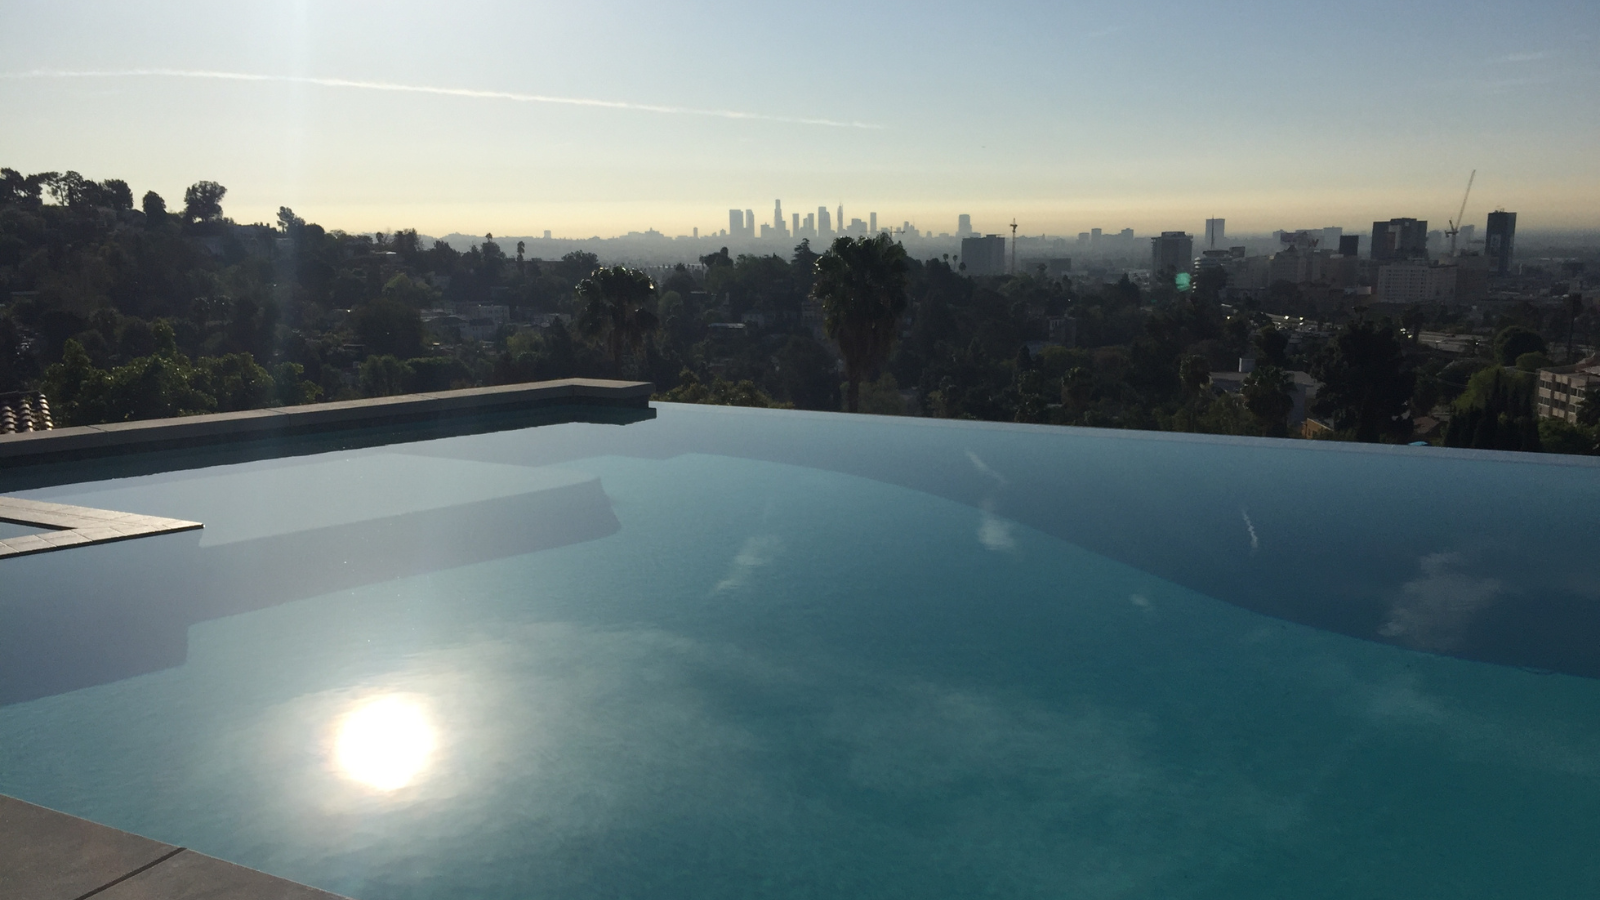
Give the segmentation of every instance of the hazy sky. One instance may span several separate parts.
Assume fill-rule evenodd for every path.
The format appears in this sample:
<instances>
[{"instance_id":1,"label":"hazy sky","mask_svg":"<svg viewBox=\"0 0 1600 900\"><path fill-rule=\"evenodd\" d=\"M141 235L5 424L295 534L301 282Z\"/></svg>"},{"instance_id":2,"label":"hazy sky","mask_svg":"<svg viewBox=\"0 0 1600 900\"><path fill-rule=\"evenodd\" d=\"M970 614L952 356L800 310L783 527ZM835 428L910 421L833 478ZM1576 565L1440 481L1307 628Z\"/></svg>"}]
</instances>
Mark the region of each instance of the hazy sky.
<instances>
[{"instance_id":1,"label":"hazy sky","mask_svg":"<svg viewBox=\"0 0 1600 900\"><path fill-rule=\"evenodd\" d=\"M998 230L1015 215L1024 233L1075 233L1090 227L1200 230L1207 214L1227 217L1230 232L1369 223L1377 217L1453 217L1470 169L1480 170L1467 222L1498 206L1520 212L1522 229L1600 226L1600 4L1592 0L1341 2L810 2L376 2L99 2L0 0L0 165L31 171L73 169L93 178L119 177L178 202L191 181L213 179L229 187L225 210L238 221L270 220L281 204L330 228L582 236L655 228L671 234L725 227L728 207L751 208L766 222L778 197L790 213L843 204L848 215L953 232L956 213L970 212L978 229Z\"/></svg>"}]
</instances>

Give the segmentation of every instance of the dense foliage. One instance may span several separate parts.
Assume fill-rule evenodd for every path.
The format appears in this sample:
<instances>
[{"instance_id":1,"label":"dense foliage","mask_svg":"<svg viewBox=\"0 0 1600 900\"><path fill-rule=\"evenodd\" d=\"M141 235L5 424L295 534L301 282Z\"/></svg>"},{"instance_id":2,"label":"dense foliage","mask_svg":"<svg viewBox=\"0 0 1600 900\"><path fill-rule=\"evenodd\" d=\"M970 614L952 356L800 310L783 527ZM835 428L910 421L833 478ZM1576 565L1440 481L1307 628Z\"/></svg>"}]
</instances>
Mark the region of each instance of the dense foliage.
<instances>
[{"instance_id":1,"label":"dense foliage","mask_svg":"<svg viewBox=\"0 0 1600 900\"><path fill-rule=\"evenodd\" d=\"M1315 310L1294 285L1281 283L1259 296L1229 298L1221 271L1207 271L1181 294L1168 271L1142 283L1052 278L1041 268L1002 278L971 278L951 259L914 260L887 237L836 242L820 254L803 240L788 257L713 253L654 278L577 251L557 260L528 259L521 245L508 252L489 235L465 252L407 231L362 236L327 230L282 208L272 224L239 225L224 216L225 187L204 180L189 188L176 211L152 191L138 203L126 182L5 169L0 177L0 390L44 388L64 424L111 421L577 376L649 378L667 400L1057 424L1285 436L1299 371L1323 382L1309 412L1330 426L1323 436L1372 441L1409 441L1422 416L1454 418L1444 435L1449 444L1590 452L1595 421L1550 426L1533 419L1530 381L1502 367L1548 364L1550 325L1533 312L1503 319L1479 354L1455 358L1416 343L1420 326L1447 327L1458 313L1442 308L1404 310L1404 328L1378 315L1324 312L1322 328L1290 328L1283 315ZM1236 370L1241 356L1259 365L1233 394L1217 391L1210 374ZM475 309L509 309L509 321L485 331L465 321Z\"/></svg>"}]
</instances>

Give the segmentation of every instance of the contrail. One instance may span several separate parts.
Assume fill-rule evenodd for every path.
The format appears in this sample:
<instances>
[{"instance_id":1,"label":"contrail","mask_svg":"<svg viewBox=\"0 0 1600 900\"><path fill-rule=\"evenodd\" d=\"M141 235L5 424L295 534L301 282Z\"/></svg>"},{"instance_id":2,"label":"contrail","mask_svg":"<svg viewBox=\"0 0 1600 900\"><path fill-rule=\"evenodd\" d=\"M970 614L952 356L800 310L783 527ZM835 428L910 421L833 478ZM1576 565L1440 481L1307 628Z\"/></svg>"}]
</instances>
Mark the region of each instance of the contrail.
<instances>
[{"instance_id":1,"label":"contrail","mask_svg":"<svg viewBox=\"0 0 1600 900\"><path fill-rule=\"evenodd\" d=\"M420 94L506 101L590 107L646 112L841 128L881 130L881 125L816 118L788 117L746 112L648 104L585 98L564 97L503 91L437 87L307 76L260 74L218 71L146 68L141 69L90 71L72 71L43 69L11 73L0 73L0 79L95 78L156 77L316 85L323 87Z\"/></svg>"}]
</instances>

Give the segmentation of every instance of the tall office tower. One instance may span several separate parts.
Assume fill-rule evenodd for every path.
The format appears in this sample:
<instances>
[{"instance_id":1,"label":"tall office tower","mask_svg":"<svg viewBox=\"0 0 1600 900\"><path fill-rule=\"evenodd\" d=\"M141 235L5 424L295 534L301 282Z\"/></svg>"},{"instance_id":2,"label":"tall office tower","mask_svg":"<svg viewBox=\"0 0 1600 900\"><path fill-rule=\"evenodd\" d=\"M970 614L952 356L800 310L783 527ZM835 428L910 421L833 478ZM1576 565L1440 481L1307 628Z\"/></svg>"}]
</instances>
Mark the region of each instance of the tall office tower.
<instances>
[{"instance_id":1,"label":"tall office tower","mask_svg":"<svg viewBox=\"0 0 1600 900\"><path fill-rule=\"evenodd\" d=\"M1330 250L1339 246L1340 241L1343 236L1343 228L1338 226L1321 228L1320 240L1319 245L1320 249Z\"/></svg>"},{"instance_id":2,"label":"tall office tower","mask_svg":"<svg viewBox=\"0 0 1600 900\"><path fill-rule=\"evenodd\" d=\"M744 236L753 238L756 234L757 223L754 217L753 210L747 209L745 213L745 229Z\"/></svg>"},{"instance_id":3,"label":"tall office tower","mask_svg":"<svg viewBox=\"0 0 1600 900\"><path fill-rule=\"evenodd\" d=\"M1380 261L1427 258L1427 221L1407 218L1398 218L1383 222L1374 222L1371 242L1369 250L1371 259Z\"/></svg>"},{"instance_id":4,"label":"tall office tower","mask_svg":"<svg viewBox=\"0 0 1600 900\"><path fill-rule=\"evenodd\" d=\"M1499 275L1509 274L1514 252L1514 241L1517 213L1500 210L1488 214L1485 242L1485 254L1489 259L1492 270Z\"/></svg>"},{"instance_id":5,"label":"tall office tower","mask_svg":"<svg viewBox=\"0 0 1600 900\"><path fill-rule=\"evenodd\" d=\"M785 229L785 221L780 200L775 200L774 226L774 230L781 235Z\"/></svg>"},{"instance_id":6,"label":"tall office tower","mask_svg":"<svg viewBox=\"0 0 1600 900\"><path fill-rule=\"evenodd\" d=\"M817 235L819 239L824 240L830 239L833 235L833 230L829 210L825 207L819 207L817 214Z\"/></svg>"},{"instance_id":7,"label":"tall office tower","mask_svg":"<svg viewBox=\"0 0 1600 900\"><path fill-rule=\"evenodd\" d=\"M869 214L869 233L874 236L878 235L877 215L876 211Z\"/></svg>"},{"instance_id":8,"label":"tall office tower","mask_svg":"<svg viewBox=\"0 0 1600 900\"><path fill-rule=\"evenodd\" d=\"M840 204L837 209L836 220L840 234L843 234L846 229L846 222L844 215L842 204Z\"/></svg>"},{"instance_id":9,"label":"tall office tower","mask_svg":"<svg viewBox=\"0 0 1600 900\"><path fill-rule=\"evenodd\" d=\"M971 220L971 216L968 214L960 214L958 217L957 238L964 238L972 235Z\"/></svg>"},{"instance_id":10,"label":"tall office tower","mask_svg":"<svg viewBox=\"0 0 1600 900\"><path fill-rule=\"evenodd\" d=\"M1225 219L1221 218L1205 219L1205 241L1208 249L1214 249L1221 245L1225 245Z\"/></svg>"},{"instance_id":11,"label":"tall office tower","mask_svg":"<svg viewBox=\"0 0 1600 900\"><path fill-rule=\"evenodd\" d=\"M693 236L695 239L699 239L698 226L693 229Z\"/></svg>"},{"instance_id":12,"label":"tall office tower","mask_svg":"<svg viewBox=\"0 0 1600 900\"><path fill-rule=\"evenodd\" d=\"M796 239L801 238L801 218L799 213L791 214L792 220L792 228L793 232L791 236Z\"/></svg>"},{"instance_id":13,"label":"tall office tower","mask_svg":"<svg viewBox=\"0 0 1600 900\"><path fill-rule=\"evenodd\" d=\"M984 236L970 236L961 241L960 263L965 266L965 274L973 276L996 276L1005 274L1007 266L1006 241L1005 237L1000 235L988 235Z\"/></svg>"},{"instance_id":14,"label":"tall office tower","mask_svg":"<svg viewBox=\"0 0 1600 900\"><path fill-rule=\"evenodd\" d=\"M1191 236L1184 232L1178 232L1163 232L1160 237L1152 238L1152 269L1157 272L1169 266L1179 272L1193 272L1193 241Z\"/></svg>"},{"instance_id":15,"label":"tall office tower","mask_svg":"<svg viewBox=\"0 0 1600 900\"><path fill-rule=\"evenodd\" d=\"M728 233L730 237L739 237L743 235L745 226L744 218L744 214L741 210L735 209L729 209L729 222Z\"/></svg>"},{"instance_id":16,"label":"tall office tower","mask_svg":"<svg viewBox=\"0 0 1600 900\"><path fill-rule=\"evenodd\" d=\"M817 238L818 234L816 227L816 214L810 213L805 216L803 223L803 236L810 238Z\"/></svg>"},{"instance_id":17,"label":"tall office tower","mask_svg":"<svg viewBox=\"0 0 1600 900\"><path fill-rule=\"evenodd\" d=\"M1475 238L1475 225L1462 225L1460 230L1458 247L1463 251L1471 246Z\"/></svg>"},{"instance_id":18,"label":"tall office tower","mask_svg":"<svg viewBox=\"0 0 1600 900\"><path fill-rule=\"evenodd\" d=\"M1341 235L1338 242L1339 255L1345 257L1355 257L1359 255L1359 251L1360 235Z\"/></svg>"}]
</instances>

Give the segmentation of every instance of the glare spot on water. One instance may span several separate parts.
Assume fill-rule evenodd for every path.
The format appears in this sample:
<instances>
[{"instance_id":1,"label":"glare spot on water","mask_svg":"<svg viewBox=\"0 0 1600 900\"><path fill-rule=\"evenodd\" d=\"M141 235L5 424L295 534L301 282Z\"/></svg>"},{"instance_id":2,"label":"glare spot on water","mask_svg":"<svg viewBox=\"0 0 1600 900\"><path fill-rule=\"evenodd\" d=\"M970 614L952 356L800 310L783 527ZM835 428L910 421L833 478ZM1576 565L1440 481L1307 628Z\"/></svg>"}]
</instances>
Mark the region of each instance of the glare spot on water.
<instances>
[{"instance_id":1,"label":"glare spot on water","mask_svg":"<svg viewBox=\"0 0 1600 900\"><path fill-rule=\"evenodd\" d=\"M335 758L342 775L382 791L393 791L412 783L427 765L436 743L434 731L420 705L398 696L385 696L365 703L348 713L339 724L335 747Z\"/></svg>"},{"instance_id":2,"label":"glare spot on water","mask_svg":"<svg viewBox=\"0 0 1600 900\"><path fill-rule=\"evenodd\" d=\"M1129 597L1130 603L1141 608L1150 608L1150 600L1146 597L1140 594L1134 594Z\"/></svg>"},{"instance_id":3,"label":"glare spot on water","mask_svg":"<svg viewBox=\"0 0 1600 900\"><path fill-rule=\"evenodd\" d=\"M978 536L980 543L989 550L998 551L1012 550L1015 546L1011 523L984 509L982 510Z\"/></svg>"}]
</instances>

